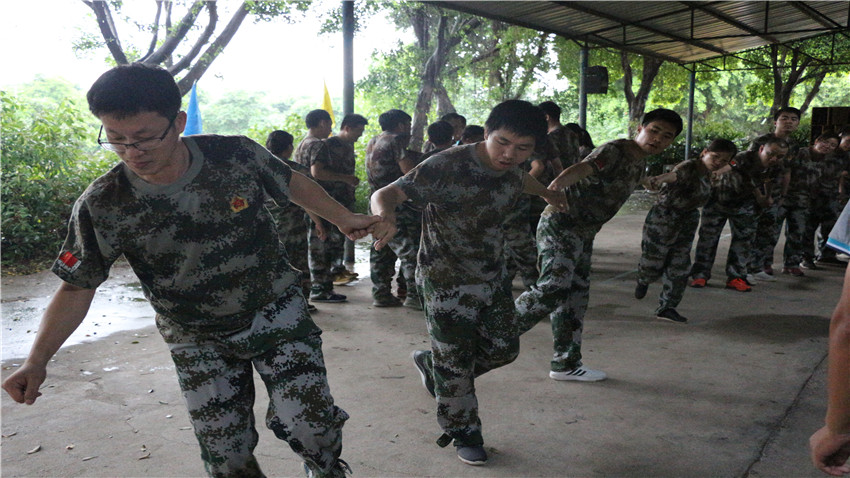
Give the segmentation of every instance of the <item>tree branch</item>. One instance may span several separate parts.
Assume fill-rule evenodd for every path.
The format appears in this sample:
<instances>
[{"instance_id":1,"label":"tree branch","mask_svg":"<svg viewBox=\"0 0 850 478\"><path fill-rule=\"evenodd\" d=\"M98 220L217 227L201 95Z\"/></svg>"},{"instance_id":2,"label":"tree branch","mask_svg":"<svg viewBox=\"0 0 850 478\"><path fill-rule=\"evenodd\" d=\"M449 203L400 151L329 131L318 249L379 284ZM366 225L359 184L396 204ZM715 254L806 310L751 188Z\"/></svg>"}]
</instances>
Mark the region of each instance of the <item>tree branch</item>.
<instances>
[{"instance_id":1,"label":"tree branch","mask_svg":"<svg viewBox=\"0 0 850 478\"><path fill-rule=\"evenodd\" d=\"M243 2L236 11L228 24L225 28L212 44L207 48L199 60L194 65L188 73L178 83L181 93L184 94L189 91L194 81L202 76L215 59L224 49L239 28L242 22L249 13L247 5Z\"/></svg>"},{"instance_id":2,"label":"tree branch","mask_svg":"<svg viewBox=\"0 0 850 478\"><path fill-rule=\"evenodd\" d=\"M213 34L217 25L218 16L215 2L211 2L207 5L208 9L209 19L207 26L202 34L193 46L191 50L179 61L168 69L170 72L175 75L187 68L200 52L204 45L206 45Z\"/></svg>"},{"instance_id":3,"label":"tree branch","mask_svg":"<svg viewBox=\"0 0 850 478\"><path fill-rule=\"evenodd\" d=\"M156 12L155 19L153 23L152 39L147 52L139 61L143 62L147 58L153 53L156 47L158 36L159 27L160 19L162 11L163 4L163 0L156 0L157 9Z\"/></svg>"},{"instance_id":4,"label":"tree branch","mask_svg":"<svg viewBox=\"0 0 850 478\"><path fill-rule=\"evenodd\" d=\"M171 55L191 28L205 3L208 9L215 8L215 1L196 1L190 8L174 29L170 29L167 36L160 48L147 58L144 63L151 65L156 65L160 64Z\"/></svg>"},{"instance_id":5,"label":"tree branch","mask_svg":"<svg viewBox=\"0 0 850 478\"><path fill-rule=\"evenodd\" d=\"M116 63L120 65L129 63L121 45L107 1L90 1L82 0L84 4L91 8L96 16L97 22L106 45Z\"/></svg>"}]
</instances>

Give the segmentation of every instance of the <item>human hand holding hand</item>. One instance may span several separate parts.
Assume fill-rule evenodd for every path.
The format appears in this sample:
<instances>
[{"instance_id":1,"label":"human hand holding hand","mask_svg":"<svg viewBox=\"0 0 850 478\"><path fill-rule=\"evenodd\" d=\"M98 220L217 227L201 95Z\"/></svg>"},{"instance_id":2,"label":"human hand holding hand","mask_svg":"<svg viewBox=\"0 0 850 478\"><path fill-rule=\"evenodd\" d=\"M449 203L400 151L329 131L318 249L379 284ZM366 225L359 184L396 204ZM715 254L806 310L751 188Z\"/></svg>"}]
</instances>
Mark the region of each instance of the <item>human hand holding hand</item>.
<instances>
[{"instance_id":1,"label":"human hand holding hand","mask_svg":"<svg viewBox=\"0 0 850 478\"><path fill-rule=\"evenodd\" d=\"M850 473L850 466L847 465L847 461L850 456L850 434L845 434L839 435L832 433L825 425L810 437L809 441L812 461L815 467L827 474L834 476L843 476Z\"/></svg>"}]
</instances>

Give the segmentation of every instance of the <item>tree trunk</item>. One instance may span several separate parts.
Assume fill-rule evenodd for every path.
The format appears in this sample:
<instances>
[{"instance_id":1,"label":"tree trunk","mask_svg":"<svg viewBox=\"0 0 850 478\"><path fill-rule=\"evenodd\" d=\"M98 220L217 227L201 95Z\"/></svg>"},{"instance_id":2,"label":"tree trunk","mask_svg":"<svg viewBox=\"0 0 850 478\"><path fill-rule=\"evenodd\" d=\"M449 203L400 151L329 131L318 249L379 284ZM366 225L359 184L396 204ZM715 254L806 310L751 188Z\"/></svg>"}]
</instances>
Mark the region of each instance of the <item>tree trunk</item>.
<instances>
[{"instance_id":1,"label":"tree trunk","mask_svg":"<svg viewBox=\"0 0 850 478\"><path fill-rule=\"evenodd\" d=\"M427 61L421 79L420 91L417 96L411 129L411 135L410 148L417 151L421 149L424 138L424 131L427 126L428 120L427 115L431 108L434 90L437 88L438 78L444 65L445 33L447 26L447 19L446 15L441 15L438 24L438 29L435 46L431 55Z\"/></svg>"},{"instance_id":2,"label":"tree trunk","mask_svg":"<svg viewBox=\"0 0 850 478\"><path fill-rule=\"evenodd\" d=\"M645 111L646 103L652 88L652 84L660 69L664 61L653 57L642 57L643 61L643 65L640 85L637 93L634 94L632 76L633 72L630 63L628 53L621 51L621 62L624 73L624 92L629 108L629 137L633 136Z\"/></svg>"}]
</instances>

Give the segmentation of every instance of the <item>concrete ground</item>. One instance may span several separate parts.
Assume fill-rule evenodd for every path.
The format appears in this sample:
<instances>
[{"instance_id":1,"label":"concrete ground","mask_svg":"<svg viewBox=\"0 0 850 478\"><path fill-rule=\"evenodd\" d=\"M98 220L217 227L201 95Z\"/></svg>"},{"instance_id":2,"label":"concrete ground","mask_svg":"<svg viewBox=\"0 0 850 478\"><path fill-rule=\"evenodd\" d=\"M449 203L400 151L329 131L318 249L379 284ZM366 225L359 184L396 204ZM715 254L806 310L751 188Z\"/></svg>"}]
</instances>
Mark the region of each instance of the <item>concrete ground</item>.
<instances>
[{"instance_id":1,"label":"concrete ground","mask_svg":"<svg viewBox=\"0 0 850 478\"><path fill-rule=\"evenodd\" d=\"M714 278L705 290L688 289L679 311L690 320L685 325L656 320L653 313L660 284L653 284L643 302L632 298L644 212L621 214L604 227L596 242L584 344L585 364L608 372L609 380L596 383L555 382L547 377L552 333L546 321L522 337L522 351L516 362L479 378L477 386L486 447L492 458L484 468L460 463L452 449L439 449L434 443L439 434L433 401L423 388L409 357L411 350L429 347L422 313L404 308L378 309L371 307L369 278L339 289L351 298L347 304L320 305L314 319L324 330L324 350L331 388L338 404L352 415L345 427L343 456L358 477L590 477L601 476L658 477L793 477L821 476L808 461L807 437L820 426L825 410L825 363L828 320L839 296L843 271L835 267L809 272L803 279L780 275L777 283L760 283L748 294L723 289L723 267L729 236L723 236ZM34 406L22 406L2 397L2 475L6 477L108 477L121 476L176 477L200 476L204 473L167 350L155 329L152 325L62 349L53 359L42 396ZM262 426L266 400L258 393L256 412L260 426L259 462L268 476L302 476L299 458ZM18 301L54 288L57 282L44 273L26 278L4 278L3 302ZM19 359L3 361L3 378L11 373ZM110 281L133 281L125 269Z\"/></svg>"}]
</instances>

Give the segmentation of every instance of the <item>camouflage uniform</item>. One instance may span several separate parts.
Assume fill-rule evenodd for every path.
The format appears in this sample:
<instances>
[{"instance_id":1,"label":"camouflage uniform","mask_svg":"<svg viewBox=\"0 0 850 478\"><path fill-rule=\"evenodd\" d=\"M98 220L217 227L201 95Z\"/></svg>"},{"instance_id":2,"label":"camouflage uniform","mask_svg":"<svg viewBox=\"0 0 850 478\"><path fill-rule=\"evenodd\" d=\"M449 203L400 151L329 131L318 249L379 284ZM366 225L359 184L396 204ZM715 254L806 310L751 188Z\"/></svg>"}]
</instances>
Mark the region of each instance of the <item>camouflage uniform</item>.
<instances>
[{"instance_id":1,"label":"camouflage uniform","mask_svg":"<svg viewBox=\"0 0 850 478\"><path fill-rule=\"evenodd\" d=\"M762 166L757 151L746 151L740 153L730 162L731 170L721 175L716 179L711 198L702 211L699 234L691 276L708 280L711 276L711 271L722 231L728 219L732 234L726 265L727 280L738 279L746 280L753 242L757 229L757 207L754 190L773 179Z\"/></svg>"},{"instance_id":2,"label":"camouflage uniform","mask_svg":"<svg viewBox=\"0 0 850 478\"><path fill-rule=\"evenodd\" d=\"M300 282L305 299L310 296L311 284L308 262L308 252L309 218L301 207L291 203L284 206L278 206L271 200L267 200L266 205L275 222L279 240L283 243L291 265L300 272ZM287 159L282 159L291 169L309 177L309 170L303 166Z\"/></svg>"},{"instance_id":3,"label":"camouflage uniform","mask_svg":"<svg viewBox=\"0 0 850 478\"><path fill-rule=\"evenodd\" d=\"M563 170L579 161L579 138L572 130L562 125L547 134L547 142L536 150L532 160L542 162L544 166L543 175L537 179L546 187L556 178L554 164L555 159L559 160ZM546 208L547 204L544 199L538 196L531 196L531 217L530 232L535 235L542 211Z\"/></svg>"},{"instance_id":4,"label":"camouflage uniform","mask_svg":"<svg viewBox=\"0 0 850 478\"><path fill-rule=\"evenodd\" d=\"M691 266L690 252L699 222L699 208L707 202L711 194L710 173L701 160L695 159L681 162L675 168L676 182L664 185L657 200L648 213L644 224L641 246L642 253L638 267L638 283L649 284L661 278L663 286L656 313L677 307L684 295Z\"/></svg>"},{"instance_id":5,"label":"camouflage uniform","mask_svg":"<svg viewBox=\"0 0 850 478\"><path fill-rule=\"evenodd\" d=\"M595 174L569 188L567 194L570 210L563 214L550 207L544 209L537 232L540 276L535 286L521 295L515 302L519 316L520 333L524 333L550 314L554 339L554 355L551 364L551 371L569 371L581 366L581 346L583 322L589 299L589 278L594 237L604 224L613 217L630 196L645 175L645 160L632 157L628 152L629 140L615 140L602 145L584 159L593 169Z\"/></svg>"},{"instance_id":6,"label":"camouflage uniform","mask_svg":"<svg viewBox=\"0 0 850 478\"><path fill-rule=\"evenodd\" d=\"M251 366L257 369L267 386L271 400L266 424L317 472L335 470L341 449L341 428L348 414L334 405L328 389L320 345L320 330L310 319L303 296L299 292L298 273L291 267L264 202L269 197L281 206L287 206L291 169L259 145L243 137L195 136L182 139L193 159L186 173L171 185L148 184L120 164L94 182L75 204L63 252L52 269L62 280L84 288L95 288L105 280L114 261L123 254L140 280L144 292L157 314L156 323L171 352L207 472L212 476L263 476L252 453L257 440L253 414L254 393Z\"/></svg>"},{"instance_id":7,"label":"camouflage uniform","mask_svg":"<svg viewBox=\"0 0 850 478\"><path fill-rule=\"evenodd\" d=\"M409 297L416 293L415 277L416 257L419 248L422 214L420 210L411 203L405 203L396 208L396 223L398 230L388 246L378 251L370 249L370 274L373 285L372 292L374 298L391 296L391 284L395 269L396 256L401 262L401 274L405 277ZM389 132L384 132L368 141L366 152L366 165L368 181L372 193L403 176L399 161L405 158L405 150L397 135Z\"/></svg>"},{"instance_id":8,"label":"camouflage uniform","mask_svg":"<svg viewBox=\"0 0 850 478\"><path fill-rule=\"evenodd\" d=\"M850 170L850 162L845 154L839 150L814 163L817 179L814 185L812 202L805 235L803 241L803 258L809 260L835 257L835 251L826 246L827 237L842 210L842 200L839 196L839 178L842 171Z\"/></svg>"},{"instance_id":9,"label":"camouflage uniform","mask_svg":"<svg viewBox=\"0 0 850 478\"><path fill-rule=\"evenodd\" d=\"M488 371L514 361L519 351L519 343L510 290L506 287L505 274L503 221L522 193L524 172L517 168L500 173L481 165L477 155L477 145L464 145L447 150L426 160L394 183L415 203L424 205L422 242L418 257L417 280L421 292L433 353L431 370L434 379L439 423L445 434L439 443L446 446L452 437L457 445L479 445L483 442L474 387L474 378Z\"/></svg>"},{"instance_id":10,"label":"camouflage uniform","mask_svg":"<svg viewBox=\"0 0 850 478\"><path fill-rule=\"evenodd\" d=\"M774 167L770 174L773 180L763 186L763 192L772 199L772 205L765 207L757 207L758 216L755 236L753 242L751 259L748 268L748 273L755 273L763 271L765 266L773 264L774 251L780 237L782 220L779 216L785 212L781 207L785 201L782 195L783 184L787 166L790 159L795 157L802 146L792 138L784 138L790 147L782 163ZM774 137L773 132L755 138L749 147L749 151L756 151L770 139Z\"/></svg>"},{"instance_id":11,"label":"camouflage uniform","mask_svg":"<svg viewBox=\"0 0 850 478\"><path fill-rule=\"evenodd\" d=\"M783 258L784 267L798 267L802 260L803 246L803 240L808 222L808 217L811 206L811 194L817 172L811 160L811 149L803 148L792 158L786 159L786 169L790 174L788 190L779 208L779 213L777 217L777 225L780 232L783 221L785 224L785 242Z\"/></svg>"},{"instance_id":12,"label":"camouflage uniform","mask_svg":"<svg viewBox=\"0 0 850 478\"><path fill-rule=\"evenodd\" d=\"M507 274L506 279L510 282L519 273L524 286L528 288L536 282L538 276L537 265L537 247L535 237L528 226L528 222L531 212L532 195L522 193L514 208L506 215L503 226L505 237L505 247ZM531 168L529 160L520 167L526 171Z\"/></svg>"},{"instance_id":13,"label":"camouflage uniform","mask_svg":"<svg viewBox=\"0 0 850 478\"><path fill-rule=\"evenodd\" d=\"M329 171L349 175L355 175L356 159L354 144L346 141L337 136L332 136L326 140L330 162L326 167ZM356 201L355 194L356 187L344 182L336 182L318 181L329 193L332 197L352 212ZM339 232L336 239L343 241L341 245L329 245L331 252L331 271L334 276L345 270L344 263L344 250L345 236Z\"/></svg>"}]
</instances>

